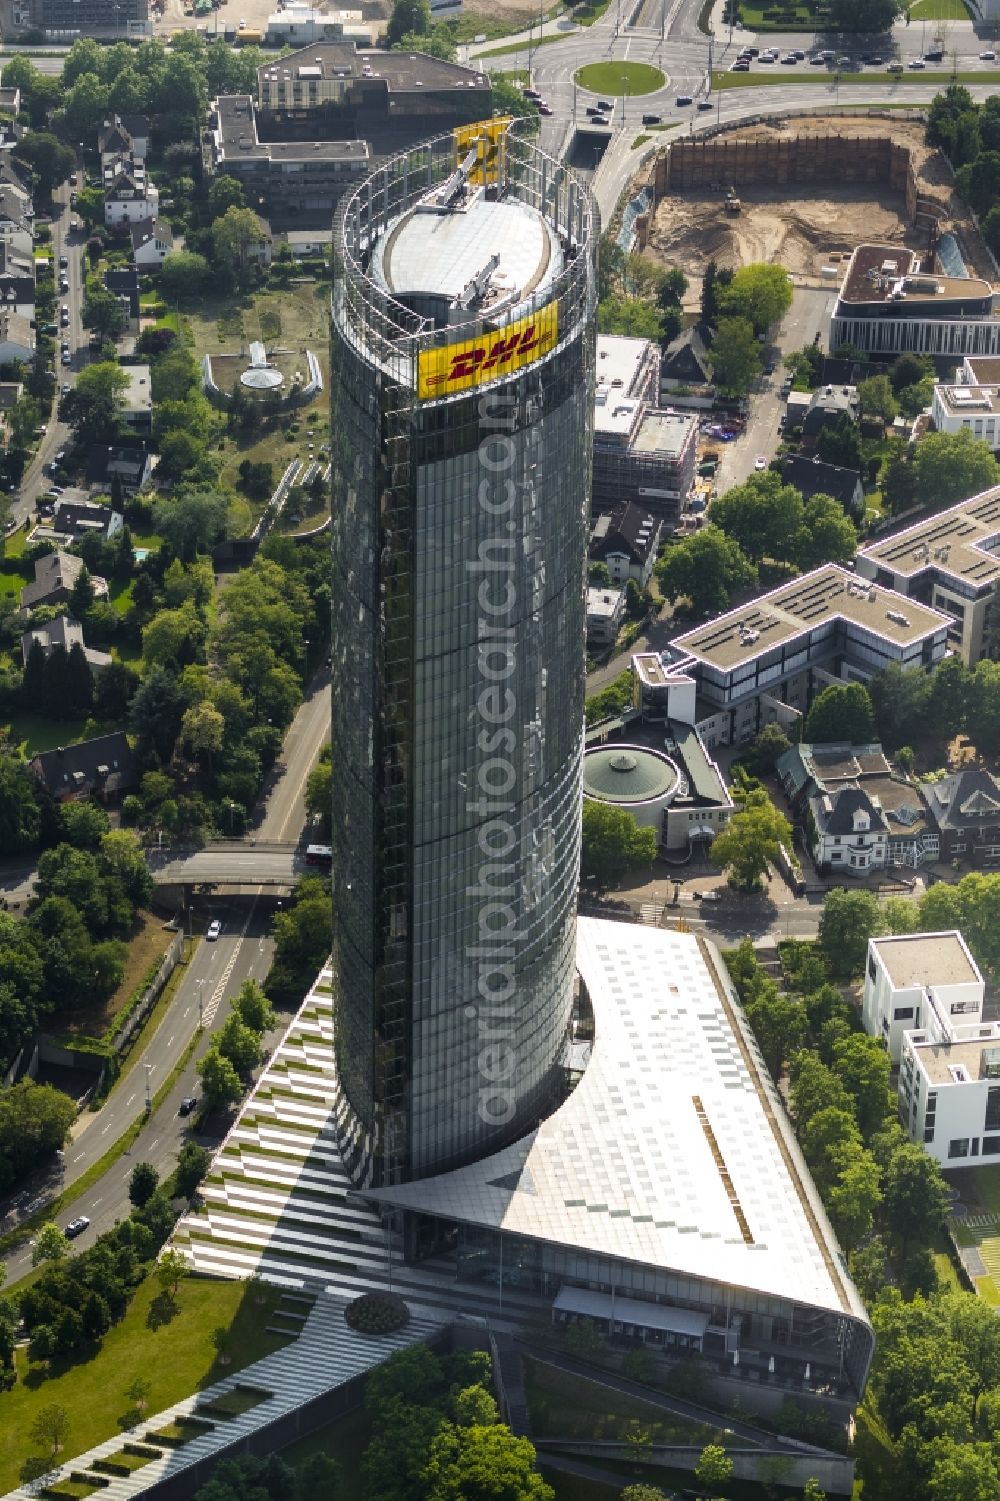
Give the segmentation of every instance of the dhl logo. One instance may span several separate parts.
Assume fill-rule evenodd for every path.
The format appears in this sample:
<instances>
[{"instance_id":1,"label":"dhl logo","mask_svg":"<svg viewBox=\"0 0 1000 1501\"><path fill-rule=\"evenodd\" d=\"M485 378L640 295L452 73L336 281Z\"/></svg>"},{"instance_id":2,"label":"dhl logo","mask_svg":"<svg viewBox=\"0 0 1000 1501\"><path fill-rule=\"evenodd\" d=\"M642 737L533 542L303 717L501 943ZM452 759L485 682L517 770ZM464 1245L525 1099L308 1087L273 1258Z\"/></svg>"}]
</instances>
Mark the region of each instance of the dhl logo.
<instances>
[{"instance_id":1,"label":"dhl logo","mask_svg":"<svg viewBox=\"0 0 1000 1501\"><path fill-rule=\"evenodd\" d=\"M471 388L504 371L520 369L532 363L553 348L557 342L558 306L554 303L541 310L539 314L516 321L507 330L493 338L466 341L425 351L420 354L418 373L418 395L421 399Z\"/></svg>"}]
</instances>

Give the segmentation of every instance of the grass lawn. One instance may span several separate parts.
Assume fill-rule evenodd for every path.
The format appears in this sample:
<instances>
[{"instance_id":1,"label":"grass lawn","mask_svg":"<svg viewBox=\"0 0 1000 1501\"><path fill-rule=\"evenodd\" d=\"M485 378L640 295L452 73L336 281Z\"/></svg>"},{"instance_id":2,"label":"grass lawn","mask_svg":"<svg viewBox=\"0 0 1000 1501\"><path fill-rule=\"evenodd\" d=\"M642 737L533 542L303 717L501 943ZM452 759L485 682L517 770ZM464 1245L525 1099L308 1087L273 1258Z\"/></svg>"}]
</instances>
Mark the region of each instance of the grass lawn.
<instances>
[{"instance_id":1,"label":"grass lawn","mask_svg":"<svg viewBox=\"0 0 1000 1501\"><path fill-rule=\"evenodd\" d=\"M162 919L147 912L138 912L134 931L128 942L125 971L121 985L107 1001L96 1007L81 1008L67 1014L66 1023L60 1018L60 1028L65 1034L101 1038L121 1009L128 1001L154 962L161 958L174 935L163 930Z\"/></svg>"},{"instance_id":2,"label":"grass lawn","mask_svg":"<svg viewBox=\"0 0 1000 1501\"><path fill-rule=\"evenodd\" d=\"M189 1276L179 1287L176 1312L165 1322L159 1322L154 1304L163 1294L152 1275L140 1287L124 1319L107 1334L98 1353L59 1367L46 1379L45 1367L29 1366L24 1349L17 1350L18 1382L11 1391L0 1394L0 1492L15 1488L21 1465L37 1449L28 1435L37 1412L46 1405L60 1404L69 1415L69 1434L60 1461L65 1462L120 1431L120 1420L132 1406L125 1392L139 1374L153 1383L147 1413L151 1416L185 1396L235 1372L289 1342L264 1331L281 1297L281 1289L265 1287L253 1292L243 1283ZM212 1331L221 1326L230 1328L230 1363L219 1367L212 1343ZM266 1298L262 1307L257 1304L257 1296Z\"/></svg>"},{"instance_id":3,"label":"grass lawn","mask_svg":"<svg viewBox=\"0 0 1000 1501\"><path fill-rule=\"evenodd\" d=\"M28 532L28 528L23 526L6 539L4 546L4 558L8 563L21 558L25 554Z\"/></svg>"},{"instance_id":4,"label":"grass lawn","mask_svg":"<svg viewBox=\"0 0 1000 1501\"><path fill-rule=\"evenodd\" d=\"M575 82L580 86L596 94L606 94L616 97L648 94L663 87L665 80L664 74L658 69L646 63L609 61L589 64L579 69L575 75Z\"/></svg>"},{"instance_id":5,"label":"grass lawn","mask_svg":"<svg viewBox=\"0 0 1000 1501\"><path fill-rule=\"evenodd\" d=\"M909 14L913 20L956 20L965 21L970 19L970 10L963 0L915 0L909 8Z\"/></svg>"},{"instance_id":6,"label":"grass lawn","mask_svg":"<svg viewBox=\"0 0 1000 1501\"><path fill-rule=\"evenodd\" d=\"M809 30L811 33L817 29L817 20L815 12L807 6L790 4L781 11L780 19L765 16L764 12L773 8L766 2L758 6L741 2L739 8L743 27L756 32Z\"/></svg>"},{"instance_id":7,"label":"grass lawn","mask_svg":"<svg viewBox=\"0 0 1000 1501\"><path fill-rule=\"evenodd\" d=\"M123 580L114 578L109 586L109 600L118 615L125 616L130 608L135 581L134 579Z\"/></svg>"},{"instance_id":8,"label":"grass lawn","mask_svg":"<svg viewBox=\"0 0 1000 1501\"><path fill-rule=\"evenodd\" d=\"M85 737L86 720L54 720L26 712L17 712L11 716L9 727L11 740L27 756L63 745L75 744Z\"/></svg>"},{"instance_id":9,"label":"grass lawn","mask_svg":"<svg viewBox=\"0 0 1000 1501\"><path fill-rule=\"evenodd\" d=\"M840 86L845 87L863 85L874 86L911 86L920 85L943 88L952 83L967 84L994 84L1000 82L1000 71L994 69L952 73L948 70L928 70L894 75L883 74L876 71L840 74ZM722 90L796 84L832 87L835 77L834 73L808 68L793 78L786 72L753 74L725 72L713 72L713 87ZM893 107L879 103L878 107Z\"/></svg>"}]
</instances>

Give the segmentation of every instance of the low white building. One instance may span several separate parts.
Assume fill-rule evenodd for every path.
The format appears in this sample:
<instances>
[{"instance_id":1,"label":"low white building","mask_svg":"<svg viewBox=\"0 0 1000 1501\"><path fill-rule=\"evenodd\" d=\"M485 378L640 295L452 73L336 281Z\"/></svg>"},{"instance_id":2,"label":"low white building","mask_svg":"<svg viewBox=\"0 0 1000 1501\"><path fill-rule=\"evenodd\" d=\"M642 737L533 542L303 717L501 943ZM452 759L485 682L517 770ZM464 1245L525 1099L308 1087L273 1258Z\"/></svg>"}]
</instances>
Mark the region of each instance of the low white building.
<instances>
[{"instance_id":1,"label":"low white building","mask_svg":"<svg viewBox=\"0 0 1000 1501\"><path fill-rule=\"evenodd\" d=\"M870 940L863 1004L863 1017L867 1031L884 1039L891 1055L900 1065L898 1085L900 1116L909 1134L944 1168L973 1165L982 1157L1000 1156L1000 1023L983 1021L984 982L960 932L950 931Z\"/></svg>"},{"instance_id":2,"label":"low white building","mask_svg":"<svg viewBox=\"0 0 1000 1501\"><path fill-rule=\"evenodd\" d=\"M881 809L862 786L847 786L833 792L817 790L808 800L807 827L811 851L819 869L860 876L886 866L888 855L888 827Z\"/></svg>"},{"instance_id":3,"label":"low white building","mask_svg":"<svg viewBox=\"0 0 1000 1501\"><path fill-rule=\"evenodd\" d=\"M588 645L613 645L623 620L625 607L625 589L605 587L588 587L586 606L586 631Z\"/></svg>"},{"instance_id":4,"label":"low white building","mask_svg":"<svg viewBox=\"0 0 1000 1501\"><path fill-rule=\"evenodd\" d=\"M144 163L131 155L113 159L103 170L105 225L110 228L122 228L157 218L159 210L159 192L147 176Z\"/></svg>"}]
</instances>

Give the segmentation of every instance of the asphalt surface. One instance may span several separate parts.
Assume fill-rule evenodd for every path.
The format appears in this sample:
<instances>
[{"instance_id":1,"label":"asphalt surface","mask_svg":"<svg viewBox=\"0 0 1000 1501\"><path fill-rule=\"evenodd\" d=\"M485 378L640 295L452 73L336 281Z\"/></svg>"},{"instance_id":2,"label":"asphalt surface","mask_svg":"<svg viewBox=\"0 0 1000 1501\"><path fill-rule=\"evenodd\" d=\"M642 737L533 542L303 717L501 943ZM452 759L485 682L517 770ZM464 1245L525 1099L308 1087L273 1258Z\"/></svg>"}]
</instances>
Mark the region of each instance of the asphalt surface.
<instances>
[{"instance_id":1,"label":"asphalt surface","mask_svg":"<svg viewBox=\"0 0 1000 1501\"><path fill-rule=\"evenodd\" d=\"M56 399L43 436L33 458L24 473L10 514L18 526L31 519L38 498L53 482L42 471L59 450L67 445L72 435L70 427L56 417L62 383L74 385L77 375L87 361L89 336L82 326L84 283L83 262L86 235L82 227L76 232L70 231L70 221L74 216L69 208L69 196L73 190L67 182L53 194L52 223L52 251L57 289L63 275L69 280L69 290L56 296L55 323L60 323L60 306L65 303L69 309L69 325L56 335ZM68 368L61 364L58 350L63 339L70 344L72 363ZM69 266L61 272L57 261L65 254Z\"/></svg>"},{"instance_id":2,"label":"asphalt surface","mask_svg":"<svg viewBox=\"0 0 1000 1501\"><path fill-rule=\"evenodd\" d=\"M0 1233L14 1229L41 1197L53 1198L89 1170L143 1113L147 1076L153 1097L204 1020L204 1033L193 1055L160 1107L152 1114L132 1148L58 1218L61 1225L82 1214L91 1220L90 1228L73 1243L84 1248L128 1211L127 1184L134 1164L150 1160L163 1175L172 1170L180 1147L190 1135L193 1117L181 1118L177 1113L182 1098L200 1093L195 1065L228 1015L229 1003L247 977L264 981L274 949L270 933L275 903L255 885L242 897L220 895L198 905L199 926L219 918L224 928L218 941L198 940L170 1008L131 1069L99 1111L82 1115L57 1167L8 1200L0 1201ZM329 733L329 678L325 667L317 674L284 740L280 775L271 789L260 825L262 839L296 841L305 821L303 785ZM31 1270L31 1246L25 1245L7 1260L8 1283ZM24 868L20 865L0 878L0 889L14 889ZM287 1016L264 1045L273 1047L287 1026ZM205 1145L214 1146L218 1138L203 1138Z\"/></svg>"}]
</instances>

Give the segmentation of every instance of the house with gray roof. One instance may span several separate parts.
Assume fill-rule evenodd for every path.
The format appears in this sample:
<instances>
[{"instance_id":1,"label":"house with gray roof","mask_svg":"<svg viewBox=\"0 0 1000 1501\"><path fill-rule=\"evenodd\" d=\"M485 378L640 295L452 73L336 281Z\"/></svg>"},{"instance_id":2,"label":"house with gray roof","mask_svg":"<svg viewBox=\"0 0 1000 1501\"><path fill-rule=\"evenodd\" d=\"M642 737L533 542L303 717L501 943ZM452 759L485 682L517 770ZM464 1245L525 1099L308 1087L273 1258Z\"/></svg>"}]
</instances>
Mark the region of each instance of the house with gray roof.
<instances>
[{"instance_id":1,"label":"house with gray roof","mask_svg":"<svg viewBox=\"0 0 1000 1501\"><path fill-rule=\"evenodd\" d=\"M978 867L992 867L1000 864L1000 781L984 769L972 766L935 781L924 781L921 786L931 817L939 834L941 860L963 859Z\"/></svg>"},{"instance_id":2,"label":"house with gray roof","mask_svg":"<svg viewBox=\"0 0 1000 1501\"><path fill-rule=\"evenodd\" d=\"M55 605L67 603L74 585L85 566L82 559L62 549L58 549L36 560L34 581L23 586L20 600L21 610L25 613L41 605ZM99 575L90 575L95 598L105 598L109 595L107 581Z\"/></svg>"}]
</instances>

